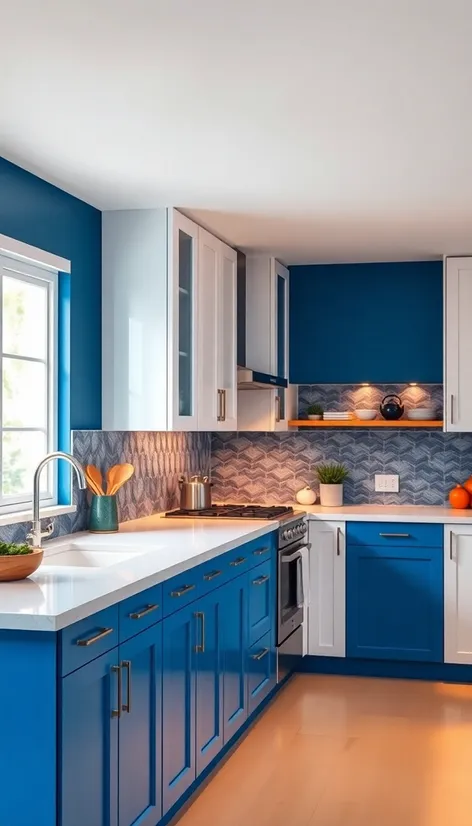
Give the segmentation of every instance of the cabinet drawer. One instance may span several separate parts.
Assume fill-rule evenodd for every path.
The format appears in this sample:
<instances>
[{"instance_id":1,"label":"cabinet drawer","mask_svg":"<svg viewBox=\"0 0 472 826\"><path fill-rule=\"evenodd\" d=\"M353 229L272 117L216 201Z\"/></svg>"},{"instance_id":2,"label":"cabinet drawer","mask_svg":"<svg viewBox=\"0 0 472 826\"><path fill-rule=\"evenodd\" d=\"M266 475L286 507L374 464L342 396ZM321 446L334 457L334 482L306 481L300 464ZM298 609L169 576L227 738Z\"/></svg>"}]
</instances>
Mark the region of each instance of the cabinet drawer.
<instances>
[{"instance_id":1,"label":"cabinet drawer","mask_svg":"<svg viewBox=\"0 0 472 826\"><path fill-rule=\"evenodd\" d=\"M231 569L226 558L228 554L223 554L198 567L199 569L199 596L205 595L229 581L232 577Z\"/></svg>"},{"instance_id":2,"label":"cabinet drawer","mask_svg":"<svg viewBox=\"0 0 472 826\"><path fill-rule=\"evenodd\" d=\"M248 706L249 714L253 712L269 693L275 685L276 677L276 659L275 650L271 643L271 631L265 635L255 644L248 650L248 663L247 667L248 677Z\"/></svg>"},{"instance_id":3,"label":"cabinet drawer","mask_svg":"<svg viewBox=\"0 0 472 826\"><path fill-rule=\"evenodd\" d=\"M250 571L249 576L249 644L253 644L272 628L275 627L275 612L276 614L274 571L271 558Z\"/></svg>"},{"instance_id":4,"label":"cabinet drawer","mask_svg":"<svg viewBox=\"0 0 472 826\"><path fill-rule=\"evenodd\" d=\"M178 610L200 597L202 592L202 579L201 570L202 566L197 566L164 582L162 599L163 609L163 616L168 616Z\"/></svg>"},{"instance_id":5,"label":"cabinet drawer","mask_svg":"<svg viewBox=\"0 0 472 826\"><path fill-rule=\"evenodd\" d=\"M62 630L60 635L61 667L62 676L65 676L117 646L119 641L119 605L114 605L90 616Z\"/></svg>"},{"instance_id":6,"label":"cabinet drawer","mask_svg":"<svg viewBox=\"0 0 472 826\"><path fill-rule=\"evenodd\" d=\"M119 605L119 637L121 642L130 638L159 621L163 617L162 598L162 584L158 584L123 601Z\"/></svg>"},{"instance_id":7,"label":"cabinet drawer","mask_svg":"<svg viewBox=\"0 0 472 826\"><path fill-rule=\"evenodd\" d=\"M351 522L347 524L347 545L400 546L439 547L443 547L443 526L438 524L404 523L385 523L377 522L373 523Z\"/></svg>"},{"instance_id":8,"label":"cabinet drawer","mask_svg":"<svg viewBox=\"0 0 472 826\"><path fill-rule=\"evenodd\" d=\"M245 546L249 557L250 566L254 567L258 565L262 562L273 558L275 551L275 533L271 533L260 537L260 538L249 543Z\"/></svg>"}]
</instances>

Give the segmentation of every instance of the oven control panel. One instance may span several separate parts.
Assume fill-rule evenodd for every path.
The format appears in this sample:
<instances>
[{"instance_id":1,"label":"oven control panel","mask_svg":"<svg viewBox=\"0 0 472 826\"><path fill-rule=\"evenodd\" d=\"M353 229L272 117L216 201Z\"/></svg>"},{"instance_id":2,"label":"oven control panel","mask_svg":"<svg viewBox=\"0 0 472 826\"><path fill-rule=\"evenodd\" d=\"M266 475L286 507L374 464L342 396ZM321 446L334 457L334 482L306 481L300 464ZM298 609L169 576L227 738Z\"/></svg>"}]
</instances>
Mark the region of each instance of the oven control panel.
<instances>
[{"instance_id":1,"label":"oven control panel","mask_svg":"<svg viewBox=\"0 0 472 826\"><path fill-rule=\"evenodd\" d=\"M306 522L302 519L297 519L283 526L279 531L279 548L280 548L304 537L307 532L307 527Z\"/></svg>"}]
</instances>

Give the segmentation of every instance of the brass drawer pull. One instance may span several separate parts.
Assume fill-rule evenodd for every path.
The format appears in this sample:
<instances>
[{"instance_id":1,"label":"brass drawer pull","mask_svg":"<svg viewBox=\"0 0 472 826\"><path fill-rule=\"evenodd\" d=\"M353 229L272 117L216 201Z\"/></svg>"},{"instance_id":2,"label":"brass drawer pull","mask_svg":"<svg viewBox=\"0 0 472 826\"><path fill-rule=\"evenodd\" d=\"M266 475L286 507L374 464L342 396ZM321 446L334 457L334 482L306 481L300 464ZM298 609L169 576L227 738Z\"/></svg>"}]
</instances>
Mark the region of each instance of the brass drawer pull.
<instances>
[{"instance_id":1,"label":"brass drawer pull","mask_svg":"<svg viewBox=\"0 0 472 826\"><path fill-rule=\"evenodd\" d=\"M246 561L246 557L237 557L236 559L230 562L230 566L236 567L242 564Z\"/></svg>"},{"instance_id":2,"label":"brass drawer pull","mask_svg":"<svg viewBox=\"0 0 472 826\"><path fill-rule=\"evenodd\" d=\"M121 673L121 669L120 665L116 666L115 665L111 667L112 673L117 673L118 682L117 686L118 690L117 703L118 709L112 709L111 714L112 718L121 718L122 702L122 690Z\"/></svg>"},{"instance_id":3,"label":"brass drawer pull","mask_svg":"<svg viewBox=\"0 0 472 826\"><path fill-rule=\"evenodd\" d=\"M142 611L138 612L134 612L129 614L129 618L133 620L138 620L156 610L159 608L159 604L148 604Z\"/></svg>"},{"instance_id":4,"label":"brass drawer pull","mask_svg":"<svg viewBox=\"0 0 472 826\"><path fill-rule=\"evenodd\" d=\"M259 556L267 553L270 551L270 547L266 546L266 547L261 548L253 551L253 555Z\"/></svg>"},{"instance_id":5,"label":"brass drawer pull","mask_svg":"<svg viewBox=\"0 0 472 826\"><path fill-rule=\"evenodd\" d=\"M252 583L254 585L261 585L268 581L270 577L268 576L270 575L263 575L253 580Z\"/></svg>"},{"instance_id":6,"label":"brass drawer pull","mask_svg":"<svg viewBox=\"0 0 472 826\"><path fill-rule=\"evenodd\" d=\"M257 654L251 655L253 660L258 661L262 660L269 652L269 648L265 648Z\"/></svg>"},{"instance_id":7,"label":"brass drawer pull","mask_svg":"<svg viewBox=\"0 0 472 826\"><path fill-rule=\"evenodd\" d=\"M128 660L121 662L121 667L127 671L127 700L126 704L121 704L122 711L130 714L131 708L131 662Z\"/></svg>"},{"instance_id":8,"label":"brass drawer pull","mask_svg":"<svg viewBox=\"0 0 472 826\"><path fill-rule=\"evenodd\" d=\"M185 585L178 589L173 591L170 593L171 597L179 597L195 589L195 584L191 584L189 585Z\"/></svg>"},{"instance_id":9,"label":"brass drawer pull","mask_svg":"<svg viewBox=\"0 0 472 826\"><path fill-rule=\"evenodd\" d=\"M114 628L102 628L98 633L91 637L77 640L76 645L82 647L87 647L91 645L100 641L113 632Z\"/></svg>"},{"instance_id":10,"label":"brass drawer pull","mask_svg":"<svg viewBox=\"0 0 472 826\"><path fill-rule=\"evenodd\" d=\"M203 579L206 581L210 581L222 574L222 570L214 570L204 575Z\"/></svg>"},{"instance_id":11,"label":"brass drawer pull","mask_svg":"<svg viewBox=\"0 0 472 826\"><path fill-rule=\"evenodd\" d=\"M409 538L411 534L407 533L379 533L379 536L385 538Z\"/></svg>"}]
</instances>

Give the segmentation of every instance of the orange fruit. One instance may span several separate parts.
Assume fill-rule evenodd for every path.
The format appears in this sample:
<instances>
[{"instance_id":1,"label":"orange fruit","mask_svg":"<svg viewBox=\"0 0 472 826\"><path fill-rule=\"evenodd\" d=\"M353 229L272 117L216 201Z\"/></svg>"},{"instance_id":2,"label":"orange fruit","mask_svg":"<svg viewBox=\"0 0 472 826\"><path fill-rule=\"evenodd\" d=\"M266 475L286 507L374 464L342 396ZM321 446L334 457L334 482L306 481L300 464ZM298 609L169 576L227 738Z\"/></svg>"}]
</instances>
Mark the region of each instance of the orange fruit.
<instances>
[{"instance_id":1,"label":"orange fruit","mask_svg":"<svg viewBox=\"0 0 472 826\"><path fill-rule=\"evenodd\" d=\"M463 483L463 487L470 495L472 498L472 476L471 476Z\"/></svg>"},{"instance_id":2,"label":"orange fruit","mask_svg":"<svg viewBox=\"0 0 472 826\"><path fill-rule=\"evenodd\" d=\"M464 509L470 506L470 495L464 487L459 484L449 492L449 500L452 507L456 509Z\"/></svg>"}]
</instances>

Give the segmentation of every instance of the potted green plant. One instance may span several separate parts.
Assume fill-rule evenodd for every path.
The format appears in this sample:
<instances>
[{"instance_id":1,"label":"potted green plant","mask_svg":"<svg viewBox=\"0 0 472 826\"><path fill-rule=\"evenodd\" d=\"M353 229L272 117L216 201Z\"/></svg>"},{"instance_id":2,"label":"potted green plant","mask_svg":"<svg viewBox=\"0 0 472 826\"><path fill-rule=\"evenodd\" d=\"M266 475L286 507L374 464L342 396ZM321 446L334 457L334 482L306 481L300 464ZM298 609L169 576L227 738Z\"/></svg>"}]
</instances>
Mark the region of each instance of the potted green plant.
<instances>
[{"instance_id":1,"label":"potted green plant","mask_svg":"<svg viewBox=\"0 0 472 826\"><path fill-rule=\"evenodd\" d=\"M343 484L349 473L346 467L342 464L333 462L320 464L316 469L316 474L320 484L320 505L327 507L335 507L343 505Z\"/></svg>"},{"instance_id":2,"label":"potted green plant","mask_svg":"<svg viewBox=\"0 0 472 826\"><path fill-rule=\"evenodd\" d=\"M39 566L43 557L43 550L39 548L34 548L26 544L8 543L0 542L0 581L16 581L24 579L34 572Z\"/></svg>"},{"instance_id":3,"label":"potted green plant","mask_svg":"<svg viewBox=\"0 0 472 826\"><path fill-rule=\"evenodd\" d=\"M321 420L323 416L324 409L319 403L315 403L310 405L307 409L307 415L309 420Z\"/></svg>"}]
</instances>

